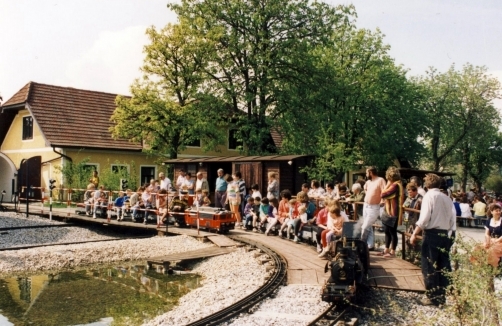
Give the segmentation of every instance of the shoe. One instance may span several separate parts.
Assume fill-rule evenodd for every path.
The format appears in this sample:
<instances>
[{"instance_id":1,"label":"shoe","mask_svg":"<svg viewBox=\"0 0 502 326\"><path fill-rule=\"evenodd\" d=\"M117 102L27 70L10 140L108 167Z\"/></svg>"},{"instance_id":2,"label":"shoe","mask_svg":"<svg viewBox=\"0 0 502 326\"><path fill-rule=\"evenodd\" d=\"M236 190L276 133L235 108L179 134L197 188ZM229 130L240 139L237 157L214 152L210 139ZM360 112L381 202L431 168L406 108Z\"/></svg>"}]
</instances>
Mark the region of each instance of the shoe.
<instances>
[{"instance_id":1,"label":"shoe","mask_svg":"<svg viewBox=\"0 0 502 326\"><path fill-rule=\"evenodd\" d=\"M269 235L268 232L265 232L264 235L267 236Z\"/></svg>"},{"instance_id":2,"label":"shoe","mask_svg":"<svg viewBox=\"0 0 502 326\"><path fill-rule=\"evenodd\" d=\"M160 228L160 224L158 222L157 227L158 228Z\"/></svg>"},{"instance_id":3,"label":"shoe","mask_svg":"<svg viewBox=\"0 0 502 326\"><path fill-rule=\"evenodd\" d=\"M93 219L96 219L98 217L94 216L93 215Z\"/></svg>"},{"instance_id":4,"label":"shoe","mask_svg":"<svg viewBox=\"0 0 502 326\"><path fill-rule=\"evenodd\" d=\"M235 228L239 228L240 227L240 223L236 222L238 223L235 223Z\"/></svg>"},{"instance_id":5,"label":"shoe","mask_svg":"<svg viewBox=\"0 0 502 326\"><path fill-rule=\"evenodd\" d=\"M387 258L391 258L395 257L395 253L386 253L382 255L384 256L382 257Z\"/></svg>"},{"instance_id":6,"label":"shoe","mask_svg":"<svg viewBox=\"0 0 502 326\"><path fill-rule=\"evenodd\" d=\"M144 218L143 224L146 225L147 224L147 220L145 219Z\"/></svg>"},{"instance_id":7,"label":"shoe","mask_svg":"<svg viewBox=\"0 0 502 326\"><path fill-rule=\"evenodd\" d=\"M257 228L253 228L253 232L258 232L258 229Z\"/></svg>"},{"instance_id":8,"label":"shoe","mask_svg":"<svg viewBox=\"0 0 502 326\"><path fill-rule=\"evenodd\" d=\"M328 250L329 252L328 247L326 247L322 249L322 252L317 256L320 258L324 257L328 252Z\"/></svg>"},{"instance_id":9,"label":"shoe","mask_svg":"<svg viewBox=\"0 0 502 326\"><path fill-rule=\"evenodd\" d=\"M317 245L317 252L320 253L321 253L323 249L322 248L320 245Z\"/></svg>"},{"instance_id":10,"label":"shoe","mask_svg":"<svg viewBox=\"0 0 502 326\"><path fill-rule=\"evenodd\" d=\"M295 236L293 241L297 243L299 243L299 240L297 236Z\"/></svg>"}]
</instances>

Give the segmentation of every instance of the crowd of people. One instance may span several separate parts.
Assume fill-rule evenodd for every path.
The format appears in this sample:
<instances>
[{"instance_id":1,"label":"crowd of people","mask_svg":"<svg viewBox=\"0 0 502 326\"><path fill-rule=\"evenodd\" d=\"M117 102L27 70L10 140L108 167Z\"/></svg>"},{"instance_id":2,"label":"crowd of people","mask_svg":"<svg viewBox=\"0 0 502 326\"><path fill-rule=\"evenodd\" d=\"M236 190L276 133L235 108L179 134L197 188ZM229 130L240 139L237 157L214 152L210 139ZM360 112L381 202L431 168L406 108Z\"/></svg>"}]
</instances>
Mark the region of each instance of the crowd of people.
<instances>
[{"instance_id":1,"label":"crowd of people","mask_svg":"<svg viewBox=\"0 0 502 326\"><path fill-rule=\"evenodd\" d=\"M129 189L119 193L112 208L117 211L117 221L123 220L125 213L129 212L134 220L143 219L143 223L147 223L150 212L155 211L157 216L157 227L169 222L168 211L173 222L184 227L184 211L191 205L202 207L207 206L230 210L236 218L235 227L252 232L260 232L267 236L275 234L296 242L302 242L302 229L308 226L315 231L318 255L322 259L329 251L330 243L341 236L343 224L353 216L361 220L361 240L366 242L370 251L375 249L374 229L376 221L380 218L385 238L384 250L376 254L386 258L395 258L398 241L397 228L405 223L410 227L406 230L411 233L410 244L416 243L418 235L422 234L422 270L427 291L423 304L443 304L448 280L443 272L450 270L449 251L456 231L457 219L485 225L485 248L502 248L501 202L482 193L476 193L474 188L465 194L461 192L451 193L444 179L434 174L427 174L423 184L416 176L404 181L396 167L388 167L384 178L379 177L375 167L367 167L365 180L359 179L348 189L345 183L326 183L324 189L318 180L303 184L301 191L294 196L288 189L280 190L277 173L269 171L267 187L263 197L258 184L248 187L238 171L230 175L219 169L214 185L214 196L211 202L209 183L199 171L193 181L191 174L181 170L174 184L161 172L158 180L151 179L150 184L140 187L134 193ZM85 195L86 213L96 218L96 210L106 211L108 200L107 195L102 186L96 187L97 172L92 178Z\"/></svg>"}]
</instances>

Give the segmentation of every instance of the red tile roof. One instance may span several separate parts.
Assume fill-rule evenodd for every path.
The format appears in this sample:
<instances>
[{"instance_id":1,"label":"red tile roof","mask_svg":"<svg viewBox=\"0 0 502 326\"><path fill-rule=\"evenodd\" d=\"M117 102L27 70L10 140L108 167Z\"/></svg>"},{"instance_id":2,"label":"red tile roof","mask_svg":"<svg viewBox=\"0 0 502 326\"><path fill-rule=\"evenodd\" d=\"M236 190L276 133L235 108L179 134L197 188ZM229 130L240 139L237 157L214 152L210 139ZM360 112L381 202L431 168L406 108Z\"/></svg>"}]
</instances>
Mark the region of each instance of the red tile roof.
<instances>
[{"instance_id":1,"label":"red tile roof","mask_svg":"<svg viewBox=\"0 0 502 326\"><path fill-rule=\"evenodd\" d=\"M94 91L76 89L69 87L62 87L30 82L1 106L6 110L20 104L27 103L30 107L34 118L51 146L81 148L93 148L123 150L134 150L138 151L142 149L141 144L130 142L126 140L113 140L109 128L112 124L109 119L116 107L115 102L116 94L112 94Z\"/></svg>"}]
</instances>

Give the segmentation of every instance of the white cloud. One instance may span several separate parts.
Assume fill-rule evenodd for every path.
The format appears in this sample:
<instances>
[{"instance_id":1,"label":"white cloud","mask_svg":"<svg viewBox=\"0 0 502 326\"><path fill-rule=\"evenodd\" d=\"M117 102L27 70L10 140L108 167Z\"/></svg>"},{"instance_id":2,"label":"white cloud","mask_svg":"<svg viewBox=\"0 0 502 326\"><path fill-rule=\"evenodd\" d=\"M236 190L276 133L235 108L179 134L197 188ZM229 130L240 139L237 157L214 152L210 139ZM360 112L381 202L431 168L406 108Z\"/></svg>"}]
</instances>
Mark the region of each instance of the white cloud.
<instances>
[{"instance_id":1,"label":"white cloud","mask_svg":"<svg viewBox=\"0 0 502 326\"><path fill-rule=\"evenodd\" d=\"M148 38L145 34L147 26L134 26L118 31L105 31L100 33L93 45L78 58L68 63L65 72L66 80L58 84L68 85L72 87L121 94L125 95L129 94L129 87L132 83L134 79L141 76L139 69L142 66L144 57L143 48L148 42Z\"/></svg>"}]
</instances>

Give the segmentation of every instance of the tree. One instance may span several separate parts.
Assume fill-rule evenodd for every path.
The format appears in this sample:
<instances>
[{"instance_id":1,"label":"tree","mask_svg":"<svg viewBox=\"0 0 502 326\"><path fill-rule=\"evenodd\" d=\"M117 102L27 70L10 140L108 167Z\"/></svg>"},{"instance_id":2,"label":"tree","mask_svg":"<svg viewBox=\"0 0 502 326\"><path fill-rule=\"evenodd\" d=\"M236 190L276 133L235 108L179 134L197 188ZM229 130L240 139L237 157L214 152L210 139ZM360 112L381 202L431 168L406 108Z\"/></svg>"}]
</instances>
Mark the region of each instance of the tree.
<instances>
[{"instance_id":1,"label":"tree","mask_svg":"<svg viewBox=\"0 0 502 326\"><path fill-rule=\"evenodd\" d=\"M396 65L388 54L389 46L383 43L383 36L378 30L374 32L358 29L352 23L333 30L330 46L316 49L319 60L318 70L314 77L308 80L309 86L304 85L301 89L296 89L296 93L301 94L291 106L297 108L283 113L285 124L281 126L285 137L283 144L284 150L299 153L310 151L317 155L316 165L318 177L330 178L350 169L358 168L362 165L375 165L383 168L393 163L395 159L406 159L412 161L417 161L423 149L418 140L422 132L420 126L425 117L417 106L416 98L420 96L417 87L407 80L405 69Z\"/></svg>"},{"instance_id":2,"label":"tree","mask_svg":"<svg viewBox=\"0 0 502 326\"><path fill-rule=\"evenodd\" d=\"M288 84L302 85L313 74L304 63L308 61L312 49L328 41L334 27L349 23L349 17L355 13L352 6L343 6L333 7L321 2L313 2L306 0L252 0L248 1L236 0L207 0L203 1L191 0L184 0L179 4L172 4L168 6L190 25L197 38L211 49L208 53L208 63L204 68L208 93L218 97L232 113L238 130L238 136L244 143L244 151L248 154L256 154L267 153L275 149L267 146L271 127L276 124L275 117L288 108L284 99L295 96Z\"/></svg>"},{"instance_id":3,"label":"tree","mask_svg":"<svg viewBox=\"0 0 502 326\"><path fill-rule=\"evenodd\" d=\"M468 136L470 130L476 130L470 127L475 122L480 120L482 125L492 113L487 111L492 100L499 97L500 85L496 79L488 76L486 67L478 67L467 63L461 71L457 71L453 65L446 73L439 73L432 67L425 76L413 80L421 88L424 95L423 107L427 115L427 121L424 127L427 131L425 139L429 151L428 158L432 161L433 171L438 171L441 167Z\"/></svg>"},{"instance_id":4,"label":"tree","mask_svg":"<svg viewBox=\"0 0 502 326\"><path fill-rule=\"evenodd\" d=\"M201 91L204 87L204 81L200 74L207 63L205 46L191 36L191 28L185 24L170 24L158 32L153 26L146 31L151 43L145 47L146 58L142 69L144 78L135 81L131 87L132 98L118 96L116 101L117 107L110 119L115 123L110 129L113 137L130 139L132 141L143 142L147 151L158 154L167 153L170 158L176 158L178 153L193 142L200 140L202 148L206 150L214 149L218 144L223 142L225 134L222 127L225 122L225 116L221 113L224 106L220 100Z\"/></svg>"}]
</instances>

